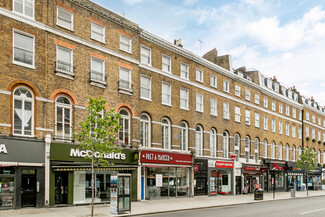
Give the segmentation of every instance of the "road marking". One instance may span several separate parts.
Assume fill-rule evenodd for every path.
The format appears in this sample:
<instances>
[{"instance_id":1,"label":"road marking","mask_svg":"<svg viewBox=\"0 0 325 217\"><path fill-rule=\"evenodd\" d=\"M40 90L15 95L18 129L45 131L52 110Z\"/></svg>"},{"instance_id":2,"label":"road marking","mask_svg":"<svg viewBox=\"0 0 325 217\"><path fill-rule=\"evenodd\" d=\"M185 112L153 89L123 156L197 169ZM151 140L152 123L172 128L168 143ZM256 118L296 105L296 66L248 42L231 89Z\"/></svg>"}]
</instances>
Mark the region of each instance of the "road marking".
<instances>
[{"instance_id":1,"label":"road marking","mask_svg":"<svg viewBox=\"0 0 325 217\"><path fill-rule=\"evenodd\" d=\"M325 208L321 209L320 209L308 211L299 213L301 215L302 215L306 214L320 211L325 210Z\"/></svg>"}]
</instances>

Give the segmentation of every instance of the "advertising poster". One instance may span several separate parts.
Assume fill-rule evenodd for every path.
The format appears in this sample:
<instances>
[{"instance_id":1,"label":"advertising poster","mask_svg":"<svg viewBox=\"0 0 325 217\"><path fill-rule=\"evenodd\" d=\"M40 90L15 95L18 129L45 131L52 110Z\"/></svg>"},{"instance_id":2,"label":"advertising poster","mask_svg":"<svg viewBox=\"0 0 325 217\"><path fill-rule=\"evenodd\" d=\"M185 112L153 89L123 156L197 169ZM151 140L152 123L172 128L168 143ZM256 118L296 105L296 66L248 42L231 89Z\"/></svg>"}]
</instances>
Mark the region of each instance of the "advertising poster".
<instances>
[{"instance_id":1,"label":"advertising poster","mask_svg":"<svg viewBox=\"0 0 325 217\"><path fill-rule=\"evenodd\" d=\"M117 210L118 205L118 201L117 200L118 196L117 187L117 182L118 176L111 176L110 179L110 187L111 185L110 192L110 199L111 197L110 204L110 213L113 215L117 215L118 213L118 208Z\"/></svg>"},{"instance_id":2,"label":"advertising poster","mask_svg":"<svg viewBox=\"0 0 325 217\"><path fill-rule=\"evenodd\" d=\"M156 187L162 187L163 185L163 178L162 174L156 174Z\"/></svg>"}]
</instances>

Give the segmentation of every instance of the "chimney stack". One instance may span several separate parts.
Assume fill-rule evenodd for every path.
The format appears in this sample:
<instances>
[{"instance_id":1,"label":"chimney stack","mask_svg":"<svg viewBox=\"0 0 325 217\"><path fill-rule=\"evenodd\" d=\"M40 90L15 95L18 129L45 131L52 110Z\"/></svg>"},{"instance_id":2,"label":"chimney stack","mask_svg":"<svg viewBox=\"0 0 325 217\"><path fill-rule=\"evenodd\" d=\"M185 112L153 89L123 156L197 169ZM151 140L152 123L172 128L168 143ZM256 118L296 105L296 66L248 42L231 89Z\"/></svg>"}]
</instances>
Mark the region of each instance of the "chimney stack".
<instances>
[{"instance_id":1,"label":"chimney stack","mask_svg":"<svg viewBox=\"0 0 325 217\"><path fill-rule=\"evenodd\" d=\"M181 38L177 39L175 39L174 42L175 45L180 47L184 47L183 46L181 43Z\"/></svg>"}]
</instances>

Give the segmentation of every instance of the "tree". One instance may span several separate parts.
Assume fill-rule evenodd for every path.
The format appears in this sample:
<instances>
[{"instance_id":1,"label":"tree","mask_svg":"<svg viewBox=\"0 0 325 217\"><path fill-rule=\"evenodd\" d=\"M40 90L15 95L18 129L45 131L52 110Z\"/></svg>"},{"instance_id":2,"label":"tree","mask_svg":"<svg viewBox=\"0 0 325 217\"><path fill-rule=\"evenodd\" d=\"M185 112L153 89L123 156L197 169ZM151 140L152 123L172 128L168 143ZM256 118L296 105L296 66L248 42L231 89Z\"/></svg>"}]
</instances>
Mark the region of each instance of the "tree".
<instances>
[{"instance_id":1,"label":"tree","mask_svg":"<svg viewBox=\"0 0 325 217\"><path fill-rule=\"evenodd\" d=\"M81 128L80 132L75 134L75 139L80 142L80 149L87 150L88 155L87 158L91 159L91 177L92 201L91 216L93 217L94 213L94 166L108 166L109 164L106 158L108 153L114 152L117 153L121 152L121 149L117 147L115 142L118 131L121 127L119 124L119 119L122 117L114 111L114 109L104 112L106 109L106 100L102 99L99 95L97 99L90 96L88 100L88 104L87 109L89 113L88 117L86 118L85 122L78 122Z\"/></svg>"},{"instance_id":2,"label":"tree","mask_svg":"<svg viewBox=\"0 0 325 217\"><path fill-rule=\"evenodd\" d=\"M308 195L308 182L309 172L310 170L314 170L317 166L316 161L316 153L314 153L312 148L311 147L309 148L304 148L301 155L300 156L297 162L297 167L303 169L305 172L306 170L307 184L306 182L307 197Z\"/></svg>"}]
</instances>

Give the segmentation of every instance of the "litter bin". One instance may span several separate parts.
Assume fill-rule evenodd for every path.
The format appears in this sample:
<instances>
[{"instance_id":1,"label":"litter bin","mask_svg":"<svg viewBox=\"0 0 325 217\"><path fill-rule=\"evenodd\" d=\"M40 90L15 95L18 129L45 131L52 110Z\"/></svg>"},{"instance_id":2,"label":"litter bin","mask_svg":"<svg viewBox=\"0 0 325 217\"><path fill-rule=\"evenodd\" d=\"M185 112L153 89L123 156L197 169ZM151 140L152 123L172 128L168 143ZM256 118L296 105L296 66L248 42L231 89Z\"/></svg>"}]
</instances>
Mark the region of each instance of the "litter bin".
<instances>
[{"instance_id":1,"label":"litter bin","mask_svg":"<svg viewBox=\"0 0 325 217\"><path fill-rule=\"evenodd\" d=\"M296 197L296 190L295 189L291 189L291 197L294 198Z\"/></svg>"},{"instance_id":2,"label":"litter bin","mask_svg":"<svg viewBox=\"0 0 325 217\"><path fill-rule=\"evenodd\" d=\"M254 192L254 200L263 200L263 191L264 193L263 189L256 189Z\"/></svg>"}]
</instances>

